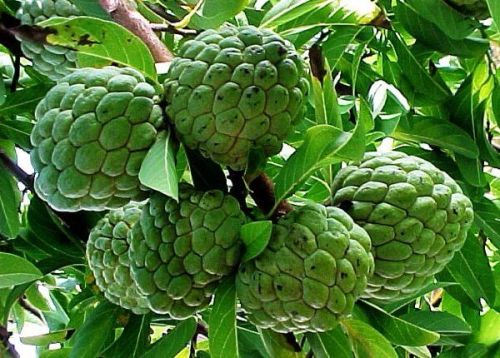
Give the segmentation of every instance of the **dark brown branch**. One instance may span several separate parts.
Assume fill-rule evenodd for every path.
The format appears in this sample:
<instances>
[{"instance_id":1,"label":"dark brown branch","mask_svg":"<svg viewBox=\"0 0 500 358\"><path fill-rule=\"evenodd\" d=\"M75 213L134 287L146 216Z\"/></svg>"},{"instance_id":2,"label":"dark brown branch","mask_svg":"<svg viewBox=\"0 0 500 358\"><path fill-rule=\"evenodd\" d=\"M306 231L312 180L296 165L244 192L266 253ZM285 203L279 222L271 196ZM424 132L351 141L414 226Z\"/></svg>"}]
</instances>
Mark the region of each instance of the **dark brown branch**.
<instances>
[{"instance_id":1,"label":"dark brown branch","mask_svg":"<svg viewBox=\"0 0 500 358\"><path fill-rule=\"evenodd\" d=\"M155 31L159 31L168 32L173 34L186 35L195 35L197 34L197 30L185 29L182 30L168 24L155 24L153 23L149 26Z\"/></svg>"},{"instance_id":2,"label":"dark brown branch","mask_svg":"<svg viewBox=\"0 0 500 358\"><path fill-rule=\"evenodd\" d=\"M19 21L13 17L6 14L0 14L0 43L4 46L15 56L21 56L22 54L20 42L16 38L10 29L14 27L19 26Z\"/></svg>"},{"instance_id":3,"label":"dark brown branch","mask_svg":"<svg viewBox=\"0 0 500 358\"><path fill-rule=\"evenodd\" d=\"M274 208L276 201L274 191L274 185L272 181L266 174L262 173L257 177L249 184L250 190L250 194L261 211L266 214L272 214L271 217L274 221L275 220L284 215L285 215L293 209L291 205L286 201L280 202L275 211L272 213L269 212Z\"/></svg>"},{"instance_id":4,"label":"dark brown branch","mask_svg":"<svg viewBox=\"0 0 500 358\"><path fill-rule=\"evenodd\" d=\"M0 326L0 340L6 349L9 356L13 358L19 358L20 356L18 352L16 351L15 346L11 343L9 341L11 334L4 326Z\"/></svg>"},{"instance_id":5,"label":"dark brown branch","mask_svg":"<svg viewBox=\"0 0 500 358\"><path fill-rule=\"evenodd\" d=\"M14 72L10 88L11 92L13 92L16 90L20 75L21 66L20 62L21 58L22 57L18 55L14 55L14 64L13 62L14 68Z\"/></svg>"},{"instance_id":6,"label":"dark brown branch","mask_svg":"<svg viewBox=\"0 0 500 358\"><path fill-rule=\"evenodd\" d=\"M140 13L131 6L127 0L99 0L100 3L104 10L109 13L114 20L138 36L149 48L156 62L168 62L172 60L173 56L167 48L154 32L149 23Z\"/></svg>"},{"instance_id":7,"label":"dark brown branch","mask_svg":"<svg viewBox=\"0 0 500 358\"><path fill-rule=\"evenodd\" d=\"M25 299L26 298L22 296L20 297L19 297L18 301L21 307L25 309L25 310L29 312L36 317L41 321L44 322L44 320L42 314Z\"/></svg>"},{"instance_id":8,"label":"dark brown branch","mask_svg":"<svg viewBox=\"0 0 500 358\"><path fill-rule=\"evenodd\" d=\"M229 169L229 175L228 177L231 181L233 185L230 190L230 194L235 197L238 201L241 209L246 213L244 214L249 214L250 211L246 203L246 198L248 194L248 189L244 179L244 171L236 171Z\"/></svg>"},{"instance_id":9,"label":"dark brown branch","mask_svg":"<svg viewBox=\"0 0 500 358\"><path fill-rule=\"evenodd\" d=\"M28 188L32 192L34 192L34 175L31 175L22 170L10 157L8 157L6 153L0 150L0 161L6 168L8 170L16 177L16 179Z\"/></svg>"}]
</instances>

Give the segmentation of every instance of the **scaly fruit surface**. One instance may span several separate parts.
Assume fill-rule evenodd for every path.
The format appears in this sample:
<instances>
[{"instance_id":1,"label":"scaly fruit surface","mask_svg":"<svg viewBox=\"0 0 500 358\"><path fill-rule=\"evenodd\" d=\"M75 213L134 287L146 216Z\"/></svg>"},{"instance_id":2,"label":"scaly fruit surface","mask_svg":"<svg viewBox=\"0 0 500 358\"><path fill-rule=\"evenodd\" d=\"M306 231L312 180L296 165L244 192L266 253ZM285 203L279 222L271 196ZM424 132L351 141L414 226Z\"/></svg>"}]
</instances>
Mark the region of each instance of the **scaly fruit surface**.
<instances>
[{"instance_id":1,"label":"scaly fruit surface","mask_svg":"<svg viewBox=\"0 0 500 358\"><path fill-rule=\"evenodd\" d=\"M159 94L152 85L148 84L142 74L131 68L106 67L102 69L85 68L77 70L60 80L37 106L35 116L37 120L31 135L31 140L34 147L31 153L31 161L37 174L35 185L36 192L55 209L60 211L101 210L121 207L131 200L143 200L146 196L146 191L140 184L138 177L139 169L146 154L153 143L162 124L162 111L158 103L160 99Z\"/></svg>"},{"instance_id":2,"label":"scaly fruit surface","mask_svg":"<svg viewBox=\"0 0 500 358\"><path fill-rule=\"evenodd\" d=\"M140 289L147 297L151 309L157 313L168 314L174 318L181 319L188 317L205 308L209 304L219 279L233 272L238 263L242 246L239 235L241 225L246 221L236 199L218 190L198 191L188 184L181 184L179 194L179 202L155 192L151 196L148 204L144 207L140 221L131 232L131 245L130 256L132 264L132 274Z\"/></svg>"},{"instance_id":3,"label":"scaly fruit surface","mask_svg":"<svg viewBox=\"0 0 500 358\"><path fill-rule=\"evenodd\" d=\"M430 163L422 159L399 152L380 153L368 152L361 162L351 164L341 170L335 178L332 188L333 196L333 204L345 208L355 221L365 229L371 237L375 262L375 273L369 281L365 296L380 300L389 300L410 295L416 292L432 281L433 275L441 271L463 245L473 219L472 204L453 179Z\"/></svg>"},{"instance_id":4,"label":"scaly fruit surface","mask_svg":"<svg viewBox=\"0 0 500 358\"><path fill-rule=\"evenodd\" d=\"M136 285L132 278L130 271L130 262L128 252L129 246L127 240L128 234L134 224L139 220L141 213L141 207L137 204L128 204L122 208L110 211L101 219L91 231L87 244L86 251L87 260L90 268L95 278L97 285L109 301L124 308L132 310L135 314L144 314L149 312L146 299L138 290Z\"/></svg>"},{"instance_id":5,"label":"scaly fruit surface","mask_svg":"<svg viewBox=\"0 0 500 358\"><path fill-rule=\"evenodd\" d=\"M76 52L70 49L60 46L52 45L45 43L37 42L20 38L21 42L21 48L26 57L31 60L34 68L41 73L53 80L57 80L70 73L76 66ZM69 17L82 15L80 11L71 1L65 0L24 0L16 15L23 25L36 25L43 21L53 17Z\"/></svg>"},{"instance_id":6,"label":"scaly fruit surface","mask_svg":"<svg viewBox=\"0 0 500 358\"><path fill-rule=\"evenodd\" d=\"M349 315L353 308L354 303L363 292L373 271L373 257L370 251L371 245L369 235L359 226L341 209L334 207L327 207L317 204L312 204L294 210L282 218L273 227L272 235L268 247L256 258L242 264L237 275L236 286L239 299L251 322L260 327L282 332L326 331L335 327L340 316Z\"/></svg>"},{"instance_id":7,"label":"scaly fruit surface","mask_svg":"<svg viewBox=\"0 0 500 358\"><path fill-rule=\"evenodd\" d=\"M485 19L490 16L488 6L486 0L445 0L447 3L462 13L466 15L475 17L479 19Z\"/></svg>"},{"instance_id":8,"label":"scaly fruit surface","mask_svg":"<svg viewBox=\"0 0 500 358\"><path fill-rule=\"evenodd\" d=\"M267 156L278 153L282 146L283 141L293 129L293 125L302 118L302 110L308 88L308 82L305 76L303 63L292 45L272 31L248 26L241 27L225 26L219 31L207 30L198 35L195 39L185 42L180 49L169 70L165 84L167 103L167 114L174 125L181 140L191 149L199 149L202 154L223 165L227 165L236 170L245 169L250 150L261 150Z\"/></svg>"}]
</instances>

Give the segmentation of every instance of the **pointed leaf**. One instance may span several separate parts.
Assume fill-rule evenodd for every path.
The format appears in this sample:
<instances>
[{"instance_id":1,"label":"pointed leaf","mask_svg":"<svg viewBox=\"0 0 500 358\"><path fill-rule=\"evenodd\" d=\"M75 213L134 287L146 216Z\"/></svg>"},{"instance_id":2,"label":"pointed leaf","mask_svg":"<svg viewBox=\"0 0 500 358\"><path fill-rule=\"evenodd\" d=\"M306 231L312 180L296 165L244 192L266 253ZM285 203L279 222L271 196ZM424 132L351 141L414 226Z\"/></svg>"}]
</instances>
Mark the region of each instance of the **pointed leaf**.
<instances>
[{"instance_id":1,"label":"pointed leaf","mask_svg":"<svg viewBox=\"0 0 500 358\"><path fill-rule=\"evenodd\" d=\"M143 357L146 358L154 358L158 357L171 358L176 357L177 354L183 350L185 346L189 344L196 331L196 321L193 317L189 319L179 322L175 328L155 343L146 353Z\"/></svg>"},{"instance_id":2,"label":"pointed leaf","mask_svg":"<svg viewBox=\"0 0 500 358\"><path fill-rule=\"evenodd\" d=\"M172 141L170 131L162 131L159 135L156 141L147 154L141 166L139 174L139 179L143 185L160 192L178 201L178 182L175 161L175 152Z\"/></svg>"},{"instance_id":3,"label":"pointed leaf","mask_svg":"<svg viewBox=\"0 0 500 358\"><path fill-rule=\"evenodd\" d=\"M387 339L370 325L362 321L350 318L342 321L342 325L344 326L355 346L359 357L376 358L380 357L389 358L398 358L397 354Z\"/></svg>"},{"instance_id":4,"label":"pointed leaf","mask_svg":"<svg viewBox=\"0 0 500 358\"><path fill-rule=\"evenodd\" d=\"M223 280L218 286L215 295L214 304L209 319L209 339L210 355L215 358L238 357L238 346L236 330L236 292L234 275Z\"/></svg>"},{"instance_id":5,"label":"pointed leaf","mask_svg":"<svg viewBox=\"0 0 500 358\"><path fill-rule=\"evenodd\" d=\"M34 281L43 277L43 275L35 265L23 258L9 253L0 253L0 288L7 288L30 282Z\"/></svg>"},{"instance_id":6,"label":"pointed leaf","mask_svg":"<svg viewBox=\"0 0 500 358\"><path fill-rule=\"evenodd\" d=\"M257 221L249 223L242 226L240 233L241 239L245 245L245 252L241 260L243 262L248 261L260 255L267 246L272 234L272 221Z\"/></svg>"},{"instance_id":7,"label":"pointed leaf","mask_svg":"<svg viewBox=\"0 0 500 358\"><path fill-rule=\"evenodd\" d=\"M322 358L328 358L332 357L341 358L352 358L352 347L346 335L339 324L337 327L327 332L317 333L310 332L306 333L306 337L310 345L315 357Z\"/></svg>"}]
</instances>

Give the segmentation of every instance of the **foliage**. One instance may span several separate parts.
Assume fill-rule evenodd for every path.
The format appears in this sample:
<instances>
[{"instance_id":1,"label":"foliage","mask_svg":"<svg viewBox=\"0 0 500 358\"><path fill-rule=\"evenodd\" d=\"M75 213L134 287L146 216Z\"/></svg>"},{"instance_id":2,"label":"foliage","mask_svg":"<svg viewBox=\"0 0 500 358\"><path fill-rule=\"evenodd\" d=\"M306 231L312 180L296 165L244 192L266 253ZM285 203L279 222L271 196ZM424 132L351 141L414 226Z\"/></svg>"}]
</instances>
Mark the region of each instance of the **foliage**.
<instances>
[{"instance_id":1,"label":"foliage","mask_svg":"<svg viewBox=\"0 0 500 358\"><path fill-rule=\"evenodd\" d=\"M13 0L0 0L0 354L13 355L23 347L10 344L8 332L12 332L26 346L35 346L39 357L309 357L432 357L495 357L500 351L500 99L500 60L494 56L500 43L500 0L477 1L488 7L489 15L478 20L448 0L234 0L136 0L137 10L162 31L156 32L174 55L186 41L205 29L216 29L225 22L238 26L249 25L272 30L291 42L308 64L310 88L303 117L288 137L281 153L267 159L251 151L245 175L214 163L182 145L171 131L160 134L148 153L137 176L142 184L178 201L178 182L189 181L200 190L219 189L235 195L251 222L242 226L240 234L246 249L241 258L244 263L261 255L272 238L272 225L287 203L300 204L312 201L329 206L333 179L346 162L360 160L365 152L395 150L426 159L454 179L474 205L475 218L464 245L431 284L408 296L381 303L358 299L350 316L339 318L339 324L331 331L282 334L252 326L240 308L235 287L235 276L229 275L218 285L210 308L185 320L175 320L166 315L152 313L138 315L108 302L96 285L85 260L85 245L90 231L106 212L57 212L37 197L25 157L33 149L29 136L35 124L35 107L55 83L36 69L22 54L12 32L19 24L12 25L19 3ZM146 42L115 21L93 1L76 1L85 16L49 19L28 31L26 37L47 33L46 42L76 51L77 67L128 66L137 69L158 92L166 76L165 66L156 65ZM262 183L274 184L273 200L261 200ZM42 334L29 334L33 326L42 327Z\"/></svg>"}]
</instances>

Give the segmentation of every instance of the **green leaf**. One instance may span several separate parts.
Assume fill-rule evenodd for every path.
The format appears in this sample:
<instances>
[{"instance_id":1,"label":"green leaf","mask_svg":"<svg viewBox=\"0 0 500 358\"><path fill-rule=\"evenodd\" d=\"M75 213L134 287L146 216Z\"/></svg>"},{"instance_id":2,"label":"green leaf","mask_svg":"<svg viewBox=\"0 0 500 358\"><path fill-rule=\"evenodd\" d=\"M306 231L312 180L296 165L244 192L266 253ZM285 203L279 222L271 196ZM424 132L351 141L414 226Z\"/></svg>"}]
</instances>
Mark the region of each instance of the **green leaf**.
<instances>
[{"instance_id":1,"label":"green leaf","mask_svg":"<svg viewBox=\"0 0 500 358\"><path fill-rule=\"evenodd\" d=\"M242 262L246 262L260 255L265 248L266 248L271 237L273 224L272 225L272 221L254 221L246 224L242 226L240 232L240 236L242 240L245 245L245 252L241 260Z\"/></svg>"},{"instance_id":2,"label":"green leaf","mask_svg":"<svg viewBox=\"0 0 500 358\"><path fill-rule=\"evenodd\" d=\"M174 149L170 131L163 131L158 136L156 141L148 152L141 166L139 174L139 179L142 184L167 196L178 200L178 182L175 161L175 151Z\"/></svg>"},{"instance_id":3,"label":"green leaf","mask_svg":"<svg viewBox=\"0 0 500 358\"><path fill-rule=\"evenodd\" d=\"M105 344L110 336L114 336L114 327L116 323L116 320L121 310L118 306L114 305L107 301L102 301L99 305L89 312L84 323L76 332L74 339L74 343L69 358L94 358L100 356Z\"/></svg>"},{"instance_id":4,"label":"green leaf","mask_svg":"<svg viewBox=\"0 0 500 358\"><path fill-rule=\"evenodd\" d=\"M368 302L364 301L359 304L369 319L372 326L385 336L388 340L397 345L412 346L421 346L431 344L435 342L439 339L439 334L418 326L414 324L392 315L386 312L382 309Z\"/></svg>"},{"instance_id":5,"label":"green leaf","mask_svg":"<svg viewBox=\"0 0 500 358\"><path fill-rule=\"evenodd\" d=\"M56 32L47 36L47 41L52 44L68 47L77 50L77 60L79 67L101 67L116 64L132 67L140 71L152 80L156 81L156 71L153 58L147 46L135 35L117 23L90 17L81 16L73 18L53 18L42 22L37 25L52 29Z\"/></svg>"},{"instance_id":6,"label":"green leaf","mask_svg":"<svg viewBox=\"0 0 500 358\"><path fill-rule=\"evenodd\" d=\"M400 120L396 129L391 136L398 140L420 143L425 143L447 149L470 158L477 158L479 155L479 151L475 143L468 133L456 125L444 119L419 116L411 116Z\"/></svg>"},{"instance_id":7,"label":"green leaf","mask_svg":"<svg viewBox=\"0 0 500 358\"><path fill-rule=\"evenodd\" d=\"M191 20L191 24L204 29L213 28L217 28L226 21L232 19L248 5L249 0L235 0L231 1L221 0L205 0L198 13L194 15Z\"/></svg>"},{"instance_id":8,"label":"green leaf","mask_svg":"<svg viewBox=\"0 0 500 358\"><path fill-rule=\"evenodd\" d=\"M324 0L282 0L273 6L271 10L267 12L262 21L260 26L263 27L273 28L293 20L319 7L324 6Z\"/></svg>"},{"instance_id":9,"label":"green leaf","mask_svg":"<svg viewBox=\"0 0 500 358\"><path fill-rule=\"evenodd\" d=\"M238 340L238 344L239 356L242 358L268 358L268 355L263 343L261 337L258 332L245 328L238 326L237 328Z\"/></svg>"},{"instance_id":10,"label":"green leaf","mask_svg":"<svg viewBox=\"0 0 500 358\"><path fill-rule=\"evenodd\" d=\"M0 106L0 116L6 116L19 115L27 113L32 114L40 100L44 98L51 86L50 84L40 84L16 91L7 95L5 102Z\"/></svg>"},{"instance_id":11,"label":"green leaf","mask_svg":"<svg viewBox=\"0 0 500 358\"><path fill-rule=\"evenodd\" d=\"M318 125L311 128L306 132L304 142L286 162L275 181L276 203L278 203L297 190L317 169L346 160L356 160L362 157L364 149L364 126L359 120L356 127L353 132L344 132L332 126L326 125ZM363 145L359 146L359 140L363 141Z\"/></svg>"},{"instance_id":12,"label":"green leaf","mask_svg":"<svg viewBox=\"0 0 500 358\"><path fill-rule=\"evenodd\" d=\"M209 333L209 339L210 355L215 358L238 357L238 345L236 327L236 290L233 275L223 280L218 286L215 295L214 303L210 314L208 331Z\"/></svg>"},{"instance_id":13,"label":"green leaf","mask_svg":"<svg viewBox=\"0 0 500 358\"><path fill-rule=\"evenodd\" d=\"M27 260L21 257L8 253L4 253L0 252L0 288L7 288L30 282L34 281L43 277L43 275L37 267Z\"/></svg>"},{"instance_id":14,"label":"green leaf","mask_svg":"<svg viewBox=\"0 0 500 358\"><path fill-rule=\"evenodd\" d=\"M495 246L500 249L500 203L497 201L492 201L484 197L479 200L473 200L474 211L475 215L474 216L475 222L484 232Z\"/></svg>"},{"instance_id":15,"label":"green leaf","mask_svg":"<svg viewBox=\"0 0 500 358\"><path fill-rule=\"evenodd\" d=\"M443 84L430 75L422 66L414 55L398 34L393 33L389 33L388 37L393 45L398 58L398 63L400 66L406 77L413 87L415 91L426 99L430 103L439 103L444 101L451 96L450 90Z\"/></svg>"},{"instance_id":16,"label":"green leaf","mask_svg":"<svg viewBox=\"0 0 500 358\"><path fill-rule=\"evenodd\" d=\"M179 322L174 329L155 343L146 353L142 358L154 358L159 357L170 358L174 358L190 342L196 331L196 321L193 317L189 319Z\"/></svg>"},{"instance_id":17,"label":"green leaf","mask_svg":"<svg viewBox=\"0 0 500 358\"><path fill-rule=\"evenodd\" d=\"M352 358L352 347L346 335L339 324L337 327L327 332L317 333L310 332L306 333L306 337L316 358L328 358L332 357L341 358Z\"/></svg>"},{"instance_id":18,"label":"green leaf","mask_svg":"<svg viewBox=\"0 0 500 358\"><path fill-rule=\"evenodd\" d=\"M468 57L476 57L483 56L489 50L489 42L485 39L470 37L472 38L454 39L449 37L448 33L443 32L440 27L427 20L408 5L400 2L396 9L397 16L407 31L418 40L430 48L445 54L449 54L457 56ZM435 10L439 10L443 7L447 7L442 1L428 0L423 1L436 3L432 8L436 16L438 14ZM452 22L447 25L453 28Z\"/></svg>"},{"instance_id":19,"label":"green leaf","mask_svg":"<svg viewBox=\"0 0 500 358\"><path fill-rule=\"evenodd\" d=\"M362 30L362 27L356 26L337 26L333 32L327 38L322 44L322 49L324 55L328 61L332 69L335 69L339 60L352 44L357 36Z\"/></svg>"},{"instance_id":20,"label":"green leaf","mask_svg":"<svg viewBox=\"0 0 500 358\"><path fill-rule=\"evenodd\" d=\"M89 16L98 17L98 18L111 20L110 16L109 15L102 7L99 3L98 1L92 0L79 0L74 2L74 5L79 9L85 14Z\"/></svg>"},{"instance_id":21,"label":"green leaf","mask_svg":"<svg viewBox=\"0 0 500 358\"><path fill-rule=\"evenodd\" d=\"M18 146L27 151L31 150L30 134L34 126L34 124L30 122L22 120L9 120L5 119L0 121L0 137L11 140Z\"/></svg>"},{"instance_id":22,"label":"green leaf","mask_svg":"<svg viewBox=\"0 0 500 358\"><path fill-rule=\"evenodd\" d=\"M350 318L342 321L342 324L345 328L349 336L355 345L358 357L377 358L381 357L388 358L398 358L397 354L387 339L370 325L362 321Z\"/></svg>"},{"instance_id":23,"label":"green leaf","mask_svg":"<svg viewBox=\"0 0 500 358\"><path fill-rule=\"evenodd\" d=\"M459 40L464 39L472 33L478 25L476 21L461 14L457 11L441 0L407 0L404 2L398 2L398 8L401 6L412 9L415 12L420 16L431 22L435 25L448 37L452 39Z\"/></svg>"},{"instance_id":24,"label":"green leaf","mask_svg":"<svg viewBox=\"0 0 500 358\"><path fill-rule=\"evenodd\" d=\"M297 351L290 343L285 335L273 331L268 329L264 329L258 328L262 341L267 352L270 357L285 358L301 358L305 356L303 353ZM291 338L296 339L292 334Z\"/></svg>"},{"instance_id":25,"label":"green leaf","mask_svg":"<svg viewBox=\"0 0 500 358\"><path fill-rule=\"evenodd\" d=\"M491 14L495 22L497 27L500 28L500 2L497 1L499 0L486 0Z\"/></svg>"},{"instance_id":26,"label":"green leaf","mask_svg":"<svg viewBox=\"0 0 500 358\"><path fill-rule=\"evenodd\" d=\"M489 346L500 342L500 313L494 310L490 310L480 318L480 327L479 331L475 332L473 341L479 343Z\"/></svg>"},{"instance_id":27,"label":"green leaf","mask_svg":"<svg viewBox=\"0 0 500 358\"><path fill-rule=\"evenodd\" d=\"M419 311L415 311L403 314L400 318L419 326L438 333L440 334L441 338L446 337L463 337L471 334L471 327L464 321L458 317L447 312L431 311L425 311L421 310Z\"/></svg>"},{"instance_id":28,"label":"green leaf","mask_svg":"<svg viewBox=\"0 0 500 358\"><path fill-rule=\"evenodd\" d=\"M152 315L148 314L149 315L131 315L120 337L104 352L103 357L118 358L139 357L144 353L148 345L150 333L150 326Z\"/></svg>"},{"instance_id":29,"label":"green leaf","mask_svg":"<svg viewBox=\"0 0 500 358\"><path fill-rule=\"evenodd\" d=\"M6 237L11 238L15 238L19 232L20 226L20 221L18 211L20 203L20 199L19 190L16 185L16 182L12 180L11 175L6 171L2 165L0 165L0 233Z\"/></svg>"},{"instance_id":30,"label":"green leaf","mask_svg":"<svg viewBox=\"0 0 500 358\"><path fill-rule=\"evenodd\" d=\"M487 258L478 240L473 234L469 234L462 249L455 254L451 262L447 265L443 271L448 273L463 289L470 299L474 302L478 301L482 298L491 306L495 300L495 285L492 272Z\"/></svg>"},{"instance_id":31,"label":"green leaf","mask_svg":"<svg viewBox=\"0 0 500 358\"><path fill-rule=\"evenodd\" d=\"M28 345L41 346L47 346L50 344L62 343L66 340L68 336L69 330L62 330L58 331L53 331L45 334L33 336L25 336L20 337L20 341L24 344Z\"/></svg>"},{"instance_id":32,"label":"green leaf","mask_svg":"<svg viewBox=\"0 0 500 358\"><path fill-rule=\"evenodd\" d=\"M41 351L39 358L68 358L70 354L72 349L70 348L59 348L61 349Z\"/></svg>"}]
</instances>

